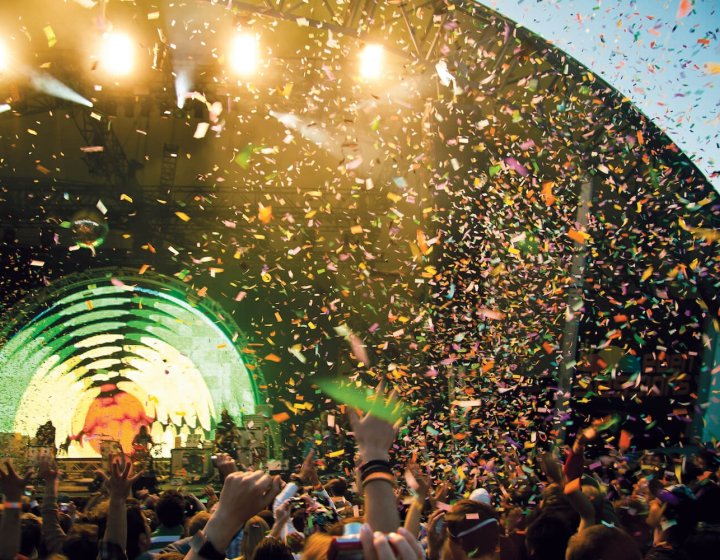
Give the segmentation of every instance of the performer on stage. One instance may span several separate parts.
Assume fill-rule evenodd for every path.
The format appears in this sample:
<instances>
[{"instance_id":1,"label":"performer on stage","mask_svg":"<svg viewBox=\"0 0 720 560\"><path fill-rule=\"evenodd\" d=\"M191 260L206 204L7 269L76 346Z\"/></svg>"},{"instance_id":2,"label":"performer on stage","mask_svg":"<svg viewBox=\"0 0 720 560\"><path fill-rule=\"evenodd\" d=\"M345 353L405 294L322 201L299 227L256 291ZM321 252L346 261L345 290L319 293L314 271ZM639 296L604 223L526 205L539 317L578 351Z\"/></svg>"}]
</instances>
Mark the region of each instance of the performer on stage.
<instances>
[{"instance_id":1,"label":"performer on stage","mask_svg":"<svg viewBox=\"0 0 720 560\"><path fill-rule=\"evenodd\" d=\"M52 448L54 454L56 451L55 443L56 429L50 420L39 427L36 433L36 445L41 447Z\"/></svg>"},{"instance_id":2,"label":"performer on stage","mask_svg":"<svg viewBox=\"0 0 720 560\"><path fill-rule=\"evenodd\" d=\"M238 429L233 420L225 408L221 414L221 420L216 427L215 438L215 442L216 452L221 453L227 453L235 460L237 460L237 453L239 445L239 434Z\"/></svg>"},{"instance_id":3,"label":"performer on stage","mask_svg":"<svg viewBox=\"0 0 720 560\"><path fill-rule=\"evenodd\" d=\"M148 431L147 425L142 425L138 433L133 439L132 443L134 450L136 445L144 447L146 450L154 445L152 437Z\"/></svg>"}]
</instances>

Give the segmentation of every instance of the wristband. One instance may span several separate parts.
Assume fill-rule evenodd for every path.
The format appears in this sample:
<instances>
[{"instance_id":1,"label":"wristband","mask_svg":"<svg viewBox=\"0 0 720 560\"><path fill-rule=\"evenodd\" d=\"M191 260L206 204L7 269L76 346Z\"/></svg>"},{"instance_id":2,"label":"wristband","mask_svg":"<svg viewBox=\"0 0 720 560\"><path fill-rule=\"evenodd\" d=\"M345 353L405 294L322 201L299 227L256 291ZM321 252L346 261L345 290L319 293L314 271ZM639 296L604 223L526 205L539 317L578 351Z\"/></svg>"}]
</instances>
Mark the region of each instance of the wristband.
<instances>
[{"instance_id":1,"label":"wristband","mask_svg":"<svg viewBox=\"0 0 720 560\"><path fill-rule=\"evenodd\" d=\"M4 509L15 509L19 510L22 509L22 502L16 501L18 502L6 501L5 501L3 505L4 505Z\"/></svg>"},{"instance_id":2,"label":"wristband","mask_svg":"<svg viewBox=\"0 0 720 560\"><path fill-rule=\"evenodd\" d=\"M395 487L396 483L395 477L389 473L381 472L377 472L368 475L362 482L363 484L363 488L369 483L373 481L382 481L386 482Z\"/></svg>"},{"instance_id":3,"label":"wristband","mask_svg":"<svg viewBox=\"0 0 720 560\"><path fill-rule=\"evenodd\" d=\"M380 465L376 465L378 466L373 466L368 468L361 472L360 477L362 483L365 479L373 474L378 473L383 473L394 476L393 471L388 467Z\"/></svg>"},{"instance_id":4,"label":"wristband","mask_svg":"<svg viewBox=\"0 0 720 560\"><path fill-rule=\"evenodd\" d=\"M382 466L390 470L391 466L390 461L380 460L372 460L365 463L359 467L360 472L363 473L367 470L374 467L378 466Z\"/></svg>"}]
</instances>

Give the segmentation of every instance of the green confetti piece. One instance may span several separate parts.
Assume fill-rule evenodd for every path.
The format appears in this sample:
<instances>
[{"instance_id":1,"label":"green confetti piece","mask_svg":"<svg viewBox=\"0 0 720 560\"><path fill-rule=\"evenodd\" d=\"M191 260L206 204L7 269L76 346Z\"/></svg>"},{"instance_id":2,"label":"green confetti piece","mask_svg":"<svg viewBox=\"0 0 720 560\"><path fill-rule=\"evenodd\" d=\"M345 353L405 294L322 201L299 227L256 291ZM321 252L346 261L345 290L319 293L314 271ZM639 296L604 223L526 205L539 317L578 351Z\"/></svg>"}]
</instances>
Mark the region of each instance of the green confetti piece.
<instances>
[{"instance_id":1,"label":"green confetti piece","mask_svg":"<svg viewBox=\"0 0 720 560\"><path fill-rule=\"evenodd\" d=\"M374 393L369 393L364 389L343 385L336 381L330 380L323 380L317 382L318 387L325 393L334 399L339 402L367 412L390 423L394 423L399 420L404 416L404 407L398 399L376 401L374 397Z\"/></svg>"}]
</instances>

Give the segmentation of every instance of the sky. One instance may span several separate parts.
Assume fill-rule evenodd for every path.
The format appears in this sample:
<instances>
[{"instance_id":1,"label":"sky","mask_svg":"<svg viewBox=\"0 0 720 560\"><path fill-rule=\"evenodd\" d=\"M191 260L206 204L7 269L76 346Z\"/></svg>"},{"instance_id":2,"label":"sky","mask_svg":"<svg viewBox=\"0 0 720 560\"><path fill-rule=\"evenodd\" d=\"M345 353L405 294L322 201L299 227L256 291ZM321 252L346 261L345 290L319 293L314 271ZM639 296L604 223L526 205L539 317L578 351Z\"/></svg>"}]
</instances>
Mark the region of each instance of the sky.
<instances>
[{"instance_id":1,"label":"sky","mask_svg":"<svg viewBox=\"0 0 720 560\"><path fill-rule=\"evenodd\" d=\"M575 58L632 100L643 113L652 119L694 162L720 193L720 0L587 0L484 0L478 1L545 38Z\"/></svg>"}]
</instances>

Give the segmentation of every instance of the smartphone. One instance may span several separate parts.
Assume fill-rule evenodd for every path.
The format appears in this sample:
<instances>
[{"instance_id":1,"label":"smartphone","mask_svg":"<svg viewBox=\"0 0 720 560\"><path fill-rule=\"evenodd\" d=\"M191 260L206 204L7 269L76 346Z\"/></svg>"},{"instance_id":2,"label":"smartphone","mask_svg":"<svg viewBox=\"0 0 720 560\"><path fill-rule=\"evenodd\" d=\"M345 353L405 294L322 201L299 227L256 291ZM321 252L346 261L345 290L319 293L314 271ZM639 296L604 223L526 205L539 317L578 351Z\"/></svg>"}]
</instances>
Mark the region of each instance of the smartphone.
<instances>
[{"instance_id":1,"label":"smartphone","mask_svg":"<svg viewBox=\"0 0 720 560\"><path fill-rule=\"evenodd\" d=\"M349 535L351 536L335 537L333 540L328 551L328 560L363 560L363 553L362 546L359 535Z\"/></svg>"},{"instance_id":2,"label":"smartphone","mask_svg":"<svg viewBox=\"0 0 720 560\"><path fill-rule=\"evenodd\" d=\"M68 503L60 503L59 506L59 511L66 513L68 510Z\"/></svg>"}]
</instances>

